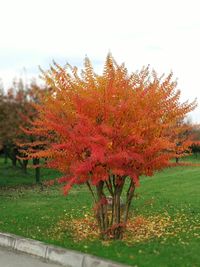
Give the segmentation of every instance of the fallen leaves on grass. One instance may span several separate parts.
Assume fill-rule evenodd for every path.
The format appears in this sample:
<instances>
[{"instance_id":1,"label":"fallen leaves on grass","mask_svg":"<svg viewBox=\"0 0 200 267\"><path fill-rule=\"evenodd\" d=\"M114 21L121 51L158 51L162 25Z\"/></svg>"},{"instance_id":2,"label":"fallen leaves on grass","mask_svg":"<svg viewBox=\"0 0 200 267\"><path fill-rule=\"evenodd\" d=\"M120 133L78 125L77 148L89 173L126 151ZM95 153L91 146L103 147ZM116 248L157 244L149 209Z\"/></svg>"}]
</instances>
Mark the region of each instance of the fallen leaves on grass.
<instances>
[{"instance_id":1,"label":"fallen leaves on grass","mask_svg":"<svg viewBox=\"0 0 200 267\"><path fill-rule=\"evenodd\" d=\"M70 235L73 237L74 241L77 241L86 239L93 240L98 238L99 236L98 226L95 221L94 217L86 213L84 218L75 219L73 218L68 218L59 220L55 227L51 230L51 235L55 238L59 240L60 240L66 237L66 234Z\"/></svg>"},{"instance_id":2,"label":"fallen leaves on grass","mask_svg":"<svg viewBox=\"0 0 200 267\"><path fill-rule=\"evenodd\" d=\"M99 238L99 232L97 223L93 216L85 214L85 218L81 219L73 219L71 223L73 232L73 236L75 239L77 241L85 239L93 240Z\"/></svg>"},{"instance_id":3,"label":"fallen leaves on grass","mask_svg":"<svg viewBox=\"0 0 200 267\"><path fill-rule=\"evenodd\" d=\"M131 218L128 223L125 231L123 240L127 245L131 245L135 243L143 242L155 238L161 238L163 243L170 237L177 237L179 242L184 245L188 242L183 241L181 235L182 234L188 235L191 234L196 238L200 238L199 229L199 218L194 218L190 221L187 216L183 214L179 213L172 218L167 212L161 215L145 216L141 215ZM65 238L70 235L76 243L77 242L87 240L91 241L99 239L99 233L98 226L94 217L90 214L85 214L85 218L71 218L59 220L57 224L54 228L52 234L57 239L61 239ZM109 241L102 241L103 245L110 245Z\"/></svg>"},{"instance_id":4,"label":"fallen leaves on grass","mask_svg":"<svg viewBox=\"0 0 200 267\"><path fill-rule=\"evenodd\" d=\"M127 229L124 236L124 239L126 243L131 243L141 242L152 238L159 237L157 238L161 237L166 234L167 228L171 225L173 225L173 221L171 219L169 215L163 216L160 215L145 217L141 215L134 218L130 220L129 221L127 225Z\"/></svg>"}]
</instances>

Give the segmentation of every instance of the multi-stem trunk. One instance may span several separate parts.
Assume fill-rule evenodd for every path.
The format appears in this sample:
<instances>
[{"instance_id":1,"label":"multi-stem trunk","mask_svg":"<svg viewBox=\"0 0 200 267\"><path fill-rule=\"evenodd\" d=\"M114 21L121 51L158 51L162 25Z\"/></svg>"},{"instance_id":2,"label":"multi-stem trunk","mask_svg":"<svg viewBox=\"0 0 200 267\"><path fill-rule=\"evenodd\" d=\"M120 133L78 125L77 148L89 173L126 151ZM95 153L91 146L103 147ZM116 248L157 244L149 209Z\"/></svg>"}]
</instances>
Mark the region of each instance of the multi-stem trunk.
<instances>
[{"instance_id":1,"label":"multi-stem trunk","mask_svg":"<svg viewBox=\"0 0 200 267\"><path fill-rule=\"evenodd\" d=\"M107 182L100 181L96 186L97 199L95 200L96 204L96 209L95 207L96 215L96 219L97 219L102 239L120 239L123 237L123 233L127 222L130 209L131 202L134 194L135 186L133 180L130 181L130 185L127 192L125 204L122 200L121 195L123 190L126 177L121 177L112 175ZM110 196L106 196L105 189L110 193ZM91 187L90 190L91 192Z\"/></svg>"}]
</instances>

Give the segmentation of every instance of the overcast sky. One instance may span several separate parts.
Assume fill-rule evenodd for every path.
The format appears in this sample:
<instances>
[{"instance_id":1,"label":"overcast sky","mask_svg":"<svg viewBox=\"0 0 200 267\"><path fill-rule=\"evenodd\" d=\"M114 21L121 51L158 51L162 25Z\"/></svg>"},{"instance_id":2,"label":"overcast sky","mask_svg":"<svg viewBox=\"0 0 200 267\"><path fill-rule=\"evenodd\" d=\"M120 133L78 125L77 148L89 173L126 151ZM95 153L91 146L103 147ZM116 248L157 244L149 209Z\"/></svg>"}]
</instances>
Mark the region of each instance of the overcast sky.
<instances>
[{"instance_id":1,"label":"overcast sky","mask_svg":"<svg viewBox=\"0 0 200 267\"><path fill-rule=\"evenodd\" d=\"M200 0L168 0L164 1L158 0L0 0L0 76L3 80L5 88L12 81L13 77L21 75L24 80L39 74L38 65L46 70L54 58L60 64L68 63L81 67L85 54L91 59L97 72L102 72L103 63L108 52L112 54L119 63L125 62L130 72L138 69L149 64L160 74L164 73L168 74L172 70L174 74L174 78L178 78L178 87L182 93L182 100L197 98L200 104ZM192 115L193 122L200 122L200 105Z\"/></svg>"}]
</instances>

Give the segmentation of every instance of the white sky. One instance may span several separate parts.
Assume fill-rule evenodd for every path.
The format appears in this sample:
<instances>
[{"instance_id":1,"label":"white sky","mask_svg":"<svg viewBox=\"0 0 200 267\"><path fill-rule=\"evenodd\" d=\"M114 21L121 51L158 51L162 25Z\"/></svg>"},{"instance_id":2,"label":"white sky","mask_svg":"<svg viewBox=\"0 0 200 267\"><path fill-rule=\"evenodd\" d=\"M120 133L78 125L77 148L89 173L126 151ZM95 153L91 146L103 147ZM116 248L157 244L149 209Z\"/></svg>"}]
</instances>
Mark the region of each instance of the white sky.
<instances>
[{"instance_id":1,"label":"white sky","mask_svg":"<svg viewBox=\"0 0 200 267\"><path fill-rule=\"evenodd\" d=\"M164 73L168 74L172 70L174 74L174 78L178 78L178 87L182 92L182 100L198 98L198 103L200 100L200 0L74 0L0 0L0 75L6 87L12 81L13 77L22 75L23 79L39 75L38 64L46 70L54 58L60 65L67 62L81 67L85 55L89 56L98 72L103 69L103 63L109 50L120 64L124 61L130 72L134 71L148 64L160 74ZM200 122L200 106L191 115L193 122Z\"/></svg>"}]
</instances>

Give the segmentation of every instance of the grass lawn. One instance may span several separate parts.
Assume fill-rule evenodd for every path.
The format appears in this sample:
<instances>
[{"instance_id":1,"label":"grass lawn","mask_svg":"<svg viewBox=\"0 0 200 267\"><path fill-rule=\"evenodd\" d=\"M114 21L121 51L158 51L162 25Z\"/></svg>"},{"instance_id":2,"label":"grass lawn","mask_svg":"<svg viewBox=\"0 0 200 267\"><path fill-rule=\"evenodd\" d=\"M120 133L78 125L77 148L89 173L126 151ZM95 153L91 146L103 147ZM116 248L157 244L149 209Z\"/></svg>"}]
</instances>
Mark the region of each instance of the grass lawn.
<instances>
[{"instance_id":1,"label":"grass lawn","mask_svg":"<svg viewBox=\"0 0 200 267\"><path fill-rule=\"evenodd\" d=\"M31 168L28 168L27 173L24 173L20 167L12 167L10 161L8 161L8 164L4 164L4 160L3 157L0 157L0 189L2 186L5 190L5 187L13 187L21 185L26 186L34 185L35 183L35 169ZM57 171L48 169L42 169L41 172L41 181L52 179L56 177L59 177L59 173Z\"/></svg>"},{"instance_id":2,"label":"grass lawn","mask_svg":"<svg viewBox=\"0 0 200 267\"><path fill-rule=\"evenodd\" d=\"M139 267L172 266L182 266L195 267L200 266L200 255L199 251L200 245L200 167L177 167L164 170L149 178L141 178L141 186L137 188L132 207L133 212L133 217L137 219L137 227L143 229L130 238L128 232L126 241L104 242L94 238L77 238L73 223L86 221L92 209L92 199L85 186L77 186L65 197L62 195L61 188L57 186L49 187L42 190L40 186L34 186L34 170L28 170L28 174L23 174L20 169L13 169L11 165L4 165L2 159L0 159L0 231L13 233L68 248L77 250L131 265L136 265ZM42 170L42 180L59 176L57 172L49 170ZM77 231L81 231L87 235L88 228L84 228L83 225L78 225ZM200 159L190 158L190 161L200 162Z\"/></svg>"}]
</instances>

